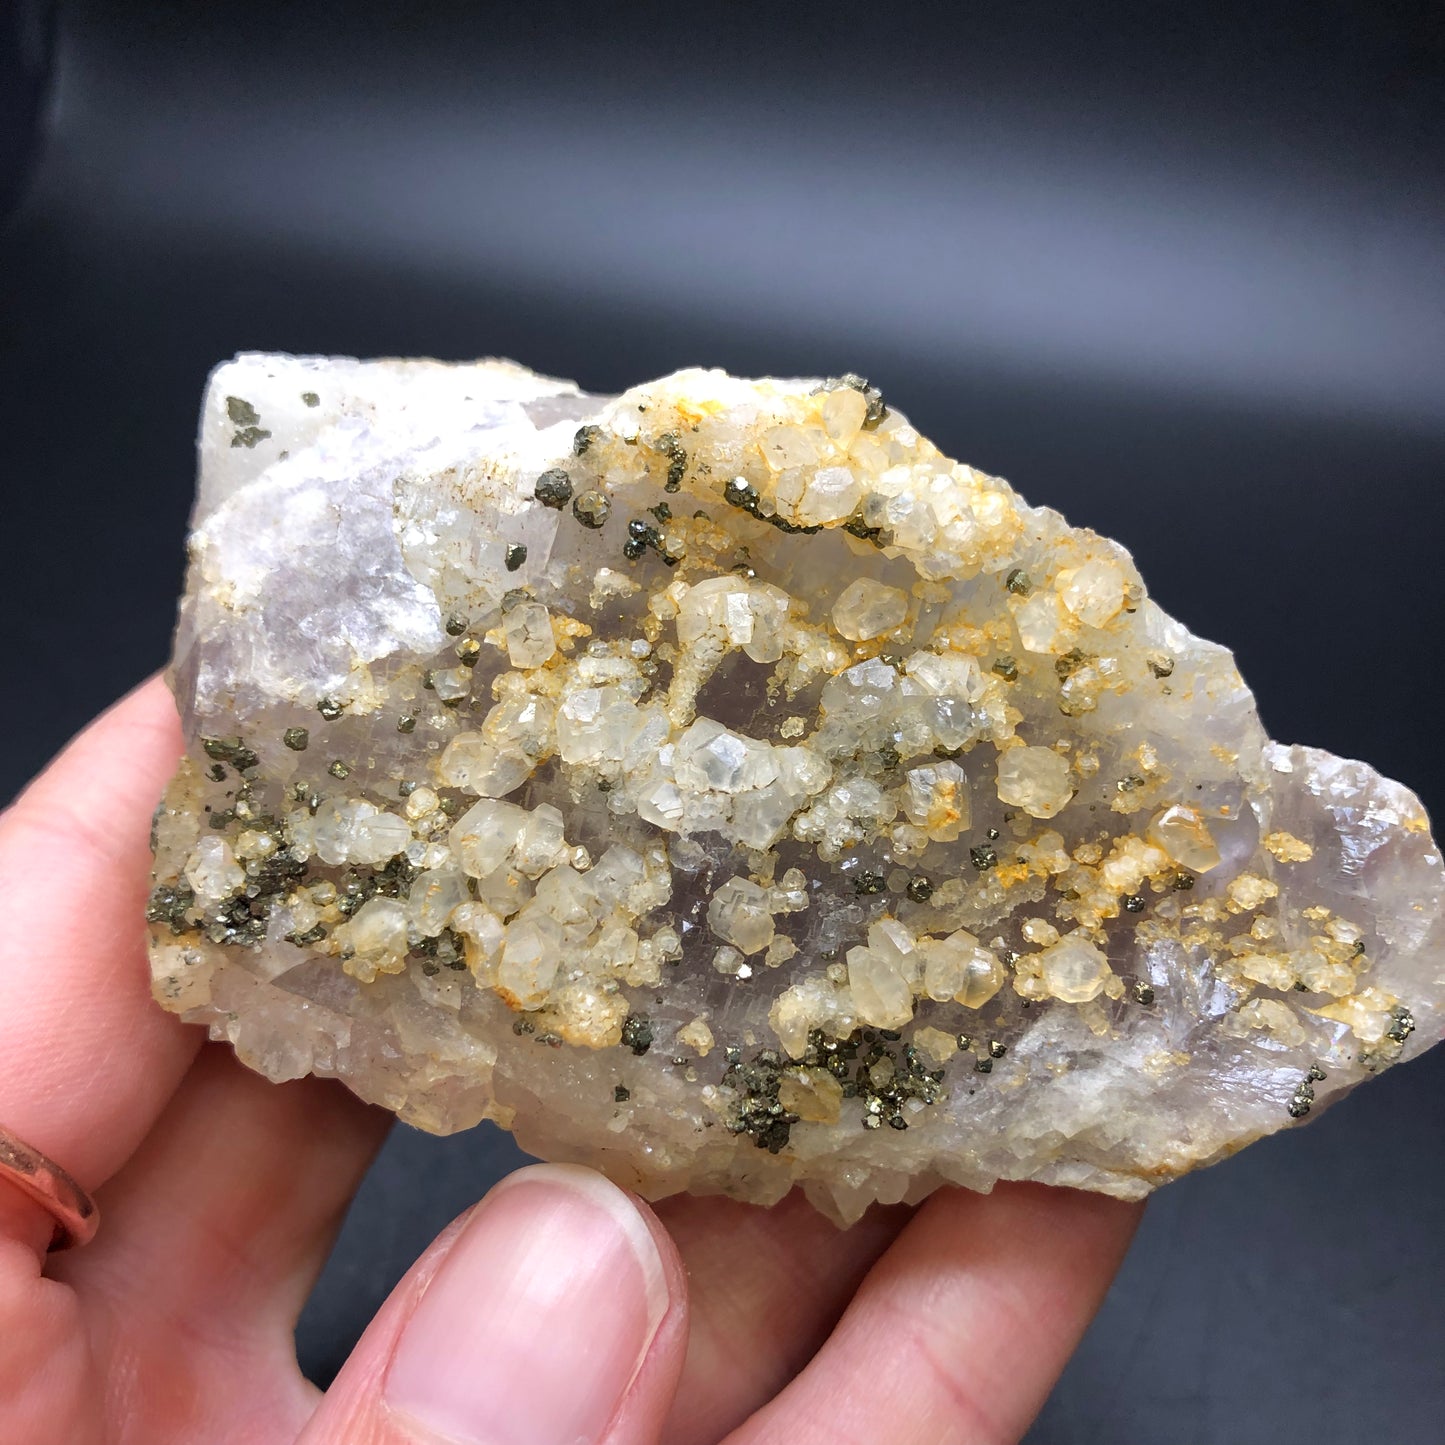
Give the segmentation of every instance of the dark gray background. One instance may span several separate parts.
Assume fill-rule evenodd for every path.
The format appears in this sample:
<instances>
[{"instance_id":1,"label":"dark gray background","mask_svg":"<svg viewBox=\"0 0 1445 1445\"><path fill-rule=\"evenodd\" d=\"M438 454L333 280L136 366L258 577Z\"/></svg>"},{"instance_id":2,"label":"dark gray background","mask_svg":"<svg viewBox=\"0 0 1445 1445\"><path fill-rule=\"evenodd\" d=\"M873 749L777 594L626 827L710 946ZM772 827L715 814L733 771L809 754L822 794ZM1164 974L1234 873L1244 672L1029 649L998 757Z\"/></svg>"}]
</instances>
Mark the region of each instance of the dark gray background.
<instances>
[{"instance_id":1,"label":"dark gray background","mask_svg":"<svg viewBox=\"0 0 1445 1445\"><path fill-rule=\"evenodd\" d=\"M164 659L180 573L197 401L208 366L239 349L512 357L604 392L687 363L786 373L866 372L941 445L1131 546L1158 599L1198 631L1233 645L1274 735L1368 758L1445 815L1440 719L1445 579L1438 558L1445 507L1445 11L1429 3L1011 4L725 6L212 4L74 4L61 14L55 80L25 198L0 237L0 605L8 654L0 681L0 799L9 796L86 718ZM1162 1192L1100 1317L1029 1439L1037 1445L1226 1445L1440 1441L1445 1400L1444 1059L1434 1055L1375 1082L1325 1118ZM324 1381L386 1291L435 1230L521 1157L492 1130L441 1142L398 1129L368 1180L299 1330L303 1363ZM16 188L33 88L18 61L44 56L47 6L0 0L0 205Z\"/></svg>"}]
</instances>

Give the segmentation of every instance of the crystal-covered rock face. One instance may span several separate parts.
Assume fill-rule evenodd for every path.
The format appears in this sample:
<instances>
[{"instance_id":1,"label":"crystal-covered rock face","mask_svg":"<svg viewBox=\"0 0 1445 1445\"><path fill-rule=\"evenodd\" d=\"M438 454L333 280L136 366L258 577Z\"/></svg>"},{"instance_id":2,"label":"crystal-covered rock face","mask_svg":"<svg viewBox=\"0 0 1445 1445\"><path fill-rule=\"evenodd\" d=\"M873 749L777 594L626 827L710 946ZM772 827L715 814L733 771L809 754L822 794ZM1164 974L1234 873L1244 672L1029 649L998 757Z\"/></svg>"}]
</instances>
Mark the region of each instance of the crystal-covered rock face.
<instances>
[{"instance_id":1,"label":"crystal-covered rock face","mask_svg":"<svg viewBox=\"0 0 1445 1445\"><path fill-rule=\"evenodd\" d=\"M1443 1034L1442 864L1416 797L1361 764L1268 742L1230 655L1162 614L1120 546L1023 502L1004 482L944 457L860 379L748 381L688 371L606 400L505 363L370 362L247 355L216 371L204 405L199 492L172 676L190 747L157 817L151 953L157 997L274 1079L331 1074L420 1127L444 1133L493 1118L540 1156L589 1162L652 1197L687 1188L771 1202L797 1182L835 1219L934 1188L1028 1178L1134 1197L1298 1119Z\"/></svg>"}]
</instances>

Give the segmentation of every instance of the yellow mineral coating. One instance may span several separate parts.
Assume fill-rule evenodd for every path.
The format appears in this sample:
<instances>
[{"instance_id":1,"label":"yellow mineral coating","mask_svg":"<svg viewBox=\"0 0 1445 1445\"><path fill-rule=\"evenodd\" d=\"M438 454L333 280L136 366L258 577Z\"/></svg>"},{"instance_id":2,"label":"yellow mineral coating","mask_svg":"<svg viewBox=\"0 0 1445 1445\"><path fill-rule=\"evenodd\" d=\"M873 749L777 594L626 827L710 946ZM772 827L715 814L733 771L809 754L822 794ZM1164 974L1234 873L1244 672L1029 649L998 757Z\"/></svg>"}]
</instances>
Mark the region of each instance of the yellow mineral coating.
<instances>
[{"instance_id":1,"label":"yellow mineral coating","mask_svg":"<svg viewBox=\"0 0 1445 1445\"><path fill-rule=\"evenodd\" d=\"M1277 830L1266 835L1262 841L1265 847L1276 860L1285 863L1298 863L1311 861L1315 853L1312 846L1285 831Z\"/></svg>"},{"instance_id":2,"label":"yellow mineral coating","mask_svg":"<svg viewBox=\"0 0 1445 1445\"><path fill-rule=\"evenodd\" d=\"M1388 993L1374 988L1366 988L1358 993L1310 1011L1317 1016L1345 1024L1357 1040L1365 1044L1379 1044L1385 1037L1400 1001Z\"/></svg>"},{"instance_id":3,"label":"yellow mineral coating","mask_svg":"<svg viewBox=\"0 0 1445 1445\"><path fill-rule=\"evenodd\" d=\"M1187 804L1175 804L1163 810L1151 819L1146 834L1147 838L1181 866L1195 873L1204 873L1219 865L1220 859L1219 849L1205 821L1196 808Z\"/></svg>"},{"instance_id":4,"label":"yellow mineral coating","mask_svg":"<svg viewBox=\"0 0 1445 1445\"><path fill-rule=\"evenodd\" d=\"M780 1082L778 1094L779 1102L785 1110L795 1114L804 1122L828 1124L836 1123L840 1116L843 1099L842 1085L823 1069L791 1069L785 1072Z\"/></svg>"},{"instance_id":5,"label":"yellow mineral coating","mask_svg":"<svg viewBox=\"0 0 1445 1445\"><path fill-rule=\"evenodd\" d=\"M678 1040L685 1047L704 1057L715 1047L715 1038L705 1019L696 1017L678 1031Z\"/></svg>"},{"instance_id":6,"label":"yellow mineral coating","mask_svg":"<svg viewBox=\"0 0 1445 1445\"><path fill-rule=\"evenodd\" d=\"M914 1038L915 1045L933 1065L942 1065L948 1063L959 1051L957 1036L933 1027L923 1027L916 1031Z\"/></svg>"}]
</instances>

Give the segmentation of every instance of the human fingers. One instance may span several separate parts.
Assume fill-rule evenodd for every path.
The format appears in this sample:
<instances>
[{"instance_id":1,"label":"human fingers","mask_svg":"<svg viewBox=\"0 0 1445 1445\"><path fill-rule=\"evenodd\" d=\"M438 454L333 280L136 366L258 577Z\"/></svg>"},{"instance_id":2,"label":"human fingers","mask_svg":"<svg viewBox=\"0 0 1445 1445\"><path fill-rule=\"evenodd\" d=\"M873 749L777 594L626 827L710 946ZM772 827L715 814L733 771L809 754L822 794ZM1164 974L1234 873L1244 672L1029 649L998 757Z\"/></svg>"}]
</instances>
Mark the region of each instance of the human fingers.
<instances>
[{"instance_id":1,"label":"human fingers","mask_svg":"<svg viewBox=\"0 0 1445 1445\"><path fill-rule=\"evenodd\" d=\"M79 1295L97 1359L108 1376L138 1381L126 1424L149 1445L239 1439L242 1420L248 1438L291 1442L316 1406L316 1391L302 1379L295 1360L294 1324L357 1185L385 1133L390 1116L365 1105L336 1082L309 1078L275 1086L240 1063L226 1046L207 1046L133 1158L99 1194L106 1227L89 1248L57 1258L51 1271Z\"/></svg>"},{"instance_id":2,"label":"human fingers","mask_svg":"<svg viewBox=\"0 0 1445 1445\"><path fill-rule=\"evenodd\" d=\"M872 1208L851 1229L839 1230L796 1191L771 1209L720 1198L674 1197L656 1207L687 1268L690 1297L690 1337L683 1375L664 1437L668 1445L712 1445L780 1391L820 1348L867 1271L898 1234L914 1211L905 1207Z\"/></svg>"},{"instance_id":3,"label":"human fingers","mask_svg":"<svg viewBox=\"0 0 1445 1445\"><path fill-rule=\"evenodd\" d=\"M1137 1222L1141 1207L1075 1191L1034 1185L1000 1185L988 1197L950 1189L932 1196L868 1275L829 1340L791 1385L726 1440L729 1445L793 1445L802 1438L842 1445L887 1440L892 1445L1005 1445L1023 1436L1107 1290Z\"/></svg>"},{"instance_id":4,"label":"human fingers","mask_svg":"<svg viewBox=\"0 0 1445 1445\"><path fill-rule=\"evenodd\" d=\"M164 687L157 680L140 687L85 730L0 818L0 1123L93 1188L131 1155L185 1070L200 1038L152 1005L147 982L141 919L147 883L149 819L180 748L179 726ZM19 1445L61 1439L79 1445L100 1436L99 1400L89 1383L93 1362L75 1294L41 1273L54 1224L46 1210L0 1179L0 1436Z\"/></svg>"},{"instance_id":5,"label":"human fingers","mask_svg":"<svg viewBox=\"0 0 1445 1445\"><path fill-rule=\"evenodd\" d=\"M650 1445L658 1439L682 1365L687 1331L687 1290L681 1262L652 1212L598 1174L573 1166L538 1165L511 1174L440 1239L395 1290L367 1330L301 1438L300 1445Z\"/></svg>"},{"instance_id":6,"label":"human fingers","mask_svg":"<svg viewBox=\"0 0 1445 1445\"><path fill-rule=\"evenodd\" d=\"M149 994L143 919L149 867L148 828L157 801L182 747L174 708L162 683L153 679L123 699L81 733L0 818L0 1121L16 1135L53 1158L91 1189L114 1172L135 1148L182 1077L201 1037L155 1006ZM0 1184L7 1222L43 1251L51 1223L37 1205L18 1211L11 1190Z\"/></svg>"}]
</instances>

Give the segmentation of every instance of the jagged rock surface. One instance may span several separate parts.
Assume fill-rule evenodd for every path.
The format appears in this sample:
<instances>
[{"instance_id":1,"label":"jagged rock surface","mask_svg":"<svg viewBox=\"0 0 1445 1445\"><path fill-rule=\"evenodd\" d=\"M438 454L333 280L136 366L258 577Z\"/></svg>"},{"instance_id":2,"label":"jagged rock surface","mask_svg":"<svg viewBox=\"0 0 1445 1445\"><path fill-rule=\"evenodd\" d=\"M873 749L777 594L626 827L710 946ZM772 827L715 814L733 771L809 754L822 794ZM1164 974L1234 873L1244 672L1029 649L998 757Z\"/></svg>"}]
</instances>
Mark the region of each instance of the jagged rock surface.
<instances>
[{"instance_id":1,"label":"jagged rock surface","mask_svg":"<svg viewBox=\"0 0 1445 1445\"><path fill-rule=\"evenodd\" d=\"M1029 1178L1134 1197L1300 1118L1443 1033L1442 864L1416 797L1361 764L1268 742L1230 655L1162 614L1121 547L1024 502L1002 481L945 458L861 379L748 381L687 371L607 400L499 361L466 365L245 355L217 370L205 398L190 567L171 676L190 747L157 815L151 951L156 996L273 1079L329 1074L420 1127L444 1133L494 1118L537 1155L589 1162L652 1197L687 1188L771 1202L797 1182L836 1219L952 1183Z\"/></svg>"}]
</instances>

